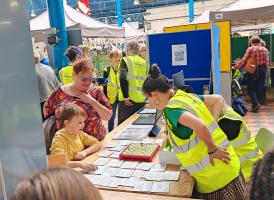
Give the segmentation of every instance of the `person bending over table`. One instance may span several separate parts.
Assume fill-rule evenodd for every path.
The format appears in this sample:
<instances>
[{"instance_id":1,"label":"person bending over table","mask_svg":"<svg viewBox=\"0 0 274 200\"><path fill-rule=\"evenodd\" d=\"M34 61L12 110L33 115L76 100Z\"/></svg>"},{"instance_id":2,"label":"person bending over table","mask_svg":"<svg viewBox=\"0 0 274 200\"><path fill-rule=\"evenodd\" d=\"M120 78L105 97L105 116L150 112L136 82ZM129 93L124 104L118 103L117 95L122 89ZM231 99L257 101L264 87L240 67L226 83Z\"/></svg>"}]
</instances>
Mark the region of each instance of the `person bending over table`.
<instances>
[{"instance_id":1,"label":"person bending over table","mask_svg":"<svg viewBox=\"0 0 274 200\"><path fill-rule=\"evenodd\" d=\"M145 81L142 88L143 93L152 106L163 111L163 115L166 121L169 140L178 159L186 170L196 181L196 187L193 196L200 199L216 199L229 200L233 199L242 200L246 199L245 184L243 177L240 171L240 162L238 157L229 142L226 136L215 121L213 117L202 100L194 95L186 93L181 90L174 91L168 83L167 78L161 74L157 65L153 65L151 74Z\"/></svg>"},{"instance_id":2,"label":"person bending over table","mask_svg":"<svg viewBox=\"0 0 274 200\"><path fill-rule=\"evenodd\" d=\"M94 137L100 141L104 138L106 134L106 130L102 123L102 120L110 120L112 113L112 109L109 103L107 98L101 89L93 87L92 82L92 75L94 71L93 67L88 62L84 60L79 62L73 66L74 80L71 84L66 85L58 87L52 91L49 97L45 103L43 111L46 119L53 115L57 116L56 117L56 125L58 130L61 128L60 123L60 113L62 106L69 103L73 103L77 105L83 109L87 113L87 118L85 122L84 132Z\"/></svg>"}]
</instances>

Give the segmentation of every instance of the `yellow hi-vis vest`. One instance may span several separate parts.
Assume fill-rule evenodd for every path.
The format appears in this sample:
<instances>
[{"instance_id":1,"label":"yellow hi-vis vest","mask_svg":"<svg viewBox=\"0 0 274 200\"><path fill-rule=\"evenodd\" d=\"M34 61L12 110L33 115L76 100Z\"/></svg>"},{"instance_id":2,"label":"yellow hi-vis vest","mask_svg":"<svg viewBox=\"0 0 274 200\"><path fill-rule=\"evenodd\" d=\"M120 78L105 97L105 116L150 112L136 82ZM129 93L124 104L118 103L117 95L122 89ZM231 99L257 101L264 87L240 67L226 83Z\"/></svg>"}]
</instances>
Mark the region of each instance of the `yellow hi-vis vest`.
<instances>
[{"instance_id":1,"label":"yellow hi-vis vest","mask_svg":"<svg viewBox=\"0 0 274 200\"><path fill-rule=\"evenodd\" d=\"M201 193L210 193L222 188L228 184L237 177L239 176L240 168L240 162L238 157L229 142L226 136L216 122L203 102L199 98L194 95L186 93L180 90L177 90L176 94L170 99L166 107L171 108L180 108L188 111L202 120L208 128L209 131L214 142L218 145L226 148L230 156L231 160L228 165L219 160L215 159L215 163L214 166L211 165L207 147L203 141L196 136L194 131L189 139L181 139L172 132L170 120L164 115L166 120L169 139L177 158L190 175L195 178L197 191Z\"/></svg>"},{"instance_id":2,"label":"yellow hi-vis vest","mask_svg":"<svg viewBox=\"0 0 274 200\"><path fill-rule=\"evenodd\" d=\"M59 71L59 75L61 82L63 85L71 83L74 81L73 72L73 67L74 66L71 65L67 66L63 68Z\"/></svg>"},{"instance_id":3,"label":"yellow hi-vis vest","mask_svg":"<svg viewBox=\"0 0 274 200\"><path fill-rule=\"evenodd\" d=\"M249 181L253 168L253 164L259 159L263 156L263 154L258 148L254 137L250 132L250 130L248 126L242 116L241 116L232 109L230 109L225 112L223 116L218 119L218 121L225 118L228 119L242 122L239 134L236 138L230 141L231 146L233 147L240 160L241 164L241 170L245 179L246 182Z\"/></svg>"},{"instance_id":4,"label":"yellow hi-vis vest","mask_svg":"<svg viewBox=\"0 0 274 200\"><path fill-rule=\"evenodd\" d=\"M114 104L117 98L119 90L120 90L120 86L118 85L119 79L118 81L118 76L119 64L117 68L117 73L115 73L112 66L110 66L109 76L108 78L107 91L107 95L110 103L113 104Z\"/></svg>"},{"instance_id":5,"label":"yellow hi-vis vest","mask_svg":"<svg viewBox=\"0 0 274 200\"><path fill-rule=\"evenodd\" d=\"M129 85L129 99L135 102L139 103L143 103L145 99L145 98L142 93L142 86L148 74L148 68L146 64L146 61L141 58L141 57L137 55L134 55L126 57L123 58L127 66L128 70L127 78ZM119 101L123 101L124 98L121 90L119 93ZM120 79L120 74L119 72L118 77ZM120 85L120 81L119 82L119 87Z\"/></svg>"}]
</instances>

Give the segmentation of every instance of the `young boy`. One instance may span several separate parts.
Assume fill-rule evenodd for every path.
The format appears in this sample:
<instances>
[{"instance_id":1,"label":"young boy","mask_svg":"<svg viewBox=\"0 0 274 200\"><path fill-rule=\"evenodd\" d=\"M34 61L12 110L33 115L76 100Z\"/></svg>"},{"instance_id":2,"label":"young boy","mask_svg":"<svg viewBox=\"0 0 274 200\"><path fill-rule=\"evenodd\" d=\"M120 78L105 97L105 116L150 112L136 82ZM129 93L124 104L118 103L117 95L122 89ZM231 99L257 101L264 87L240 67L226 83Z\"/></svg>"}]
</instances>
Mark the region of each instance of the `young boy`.
<instances>
[{"instance_id":1,"label":"young boy","mask_svg":"<svg viewBox=\"0 0 274 200\"><path fill-rule=\"evenodd\" d=\"M61 127L64 129L59 130L55 135L53 139L52 144L50 151L50 155L65 154L68 160L68 164L70 168L74 168L78 167L83 169L87 172L96 170L96 166L92 164L85 163L80 161L90 154L98 151L101 147L101 146L97 139L94 138L82 131L85 125L84 122L86 118L86 113L78 106L74 104L69 104L64 106L60 114Z\"/></svg>"}]
</instances>

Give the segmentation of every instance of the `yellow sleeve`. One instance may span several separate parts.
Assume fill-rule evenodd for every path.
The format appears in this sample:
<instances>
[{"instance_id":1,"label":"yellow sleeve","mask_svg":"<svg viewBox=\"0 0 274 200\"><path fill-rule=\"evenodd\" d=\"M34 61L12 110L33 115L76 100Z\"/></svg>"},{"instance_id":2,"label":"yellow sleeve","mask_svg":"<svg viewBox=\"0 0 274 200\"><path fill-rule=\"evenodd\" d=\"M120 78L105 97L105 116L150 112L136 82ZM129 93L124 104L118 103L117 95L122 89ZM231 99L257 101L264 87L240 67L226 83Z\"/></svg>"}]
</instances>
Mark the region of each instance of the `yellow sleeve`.
<instances>
[{"instance_id":1,"label":"yellow sleeve","mask_svg":"<svg viewBox=\"0 0 274 200\"><path fill-rule=\"evenodd\" d=\"M61 136L60 138L57 134L53 139L50 151L50 155L66 154L66 149L64 143L61 138Z\"/></svg>"},{"instance_id":2,"label":"yellow sleeve","mask_svg":"<svg viewBox=\"0 0 274 200\"><path fill-rule=\"evenodd\" d=\"M88 147L93 145L94 144L99 143L99 141L95 138L91 136L84 132L82 132L80 136L81 140L84 145L84 146Z\"/></svg>"}]
</instances>

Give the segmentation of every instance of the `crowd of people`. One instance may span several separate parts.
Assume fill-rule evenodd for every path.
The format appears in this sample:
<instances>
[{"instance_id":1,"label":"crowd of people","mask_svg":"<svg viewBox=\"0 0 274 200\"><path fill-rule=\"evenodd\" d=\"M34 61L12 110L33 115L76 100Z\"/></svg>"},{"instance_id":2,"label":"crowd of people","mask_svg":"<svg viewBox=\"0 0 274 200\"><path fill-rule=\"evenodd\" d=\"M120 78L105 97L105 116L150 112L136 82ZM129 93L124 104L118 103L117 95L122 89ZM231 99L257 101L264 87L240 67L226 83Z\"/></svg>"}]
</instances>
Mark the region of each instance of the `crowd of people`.
<instances>
[{"instance_id":1,"label":"crowd of people","mask_svg":"<svg viewBox=\"0 0 274 200\"><path fill-rule=\"evenodd\" d=\"M199 95L188 93L180 89L176 90L169 84L168 80L160 71L158 65L153 64L150 71L146 58L146 46L140 46L135 42L128 42L126 46L126 52L123 56L117 50L109 54L110 65L106 71L108 83L104 90L94 85L94 70L88 52L84 50L85 46L77 47L72 46L67 49L66 54L70 61L70 65L62 69L59 74L61 83L58 82L52 70L47 70L45 81L40 82L45 86L50 83L47 87L47 98L41 98L41 102L44 124L50 117L55 116L56 132L51 143L50 155L66 154L69 168L81 167L86 172L96 170L96 165L80 162L87 156L101 149L100 141L104 139L107 132L101 120L108 120L108 132L113 131L116 112L118 108L118 124L122 123L147 103L151 106L162 111L166 124L169 141L179 161L186 170L195 180L195 185L193 197L201 199L231 200L258 199L262 196L267 200L273 198L271 188L274 182L273 151L268 153L263 157L263 153L259 150L246 122L243 117L238 114L225 102L224 98L218 95ZM73 199L75 193L79 194L78 199L101 199L100 195L94 186L80 174L68 169L50 169L34 175L22 182L15 192L13 199ZM264 48L257 45L257 40L252 39L251 43L256 44L246 51L248 55L258 51L264 53ZM257 61L257 65L262 75L267 68L266 63ZM34 53L36 68L41 70L38 56ZM254 100L253 109L258 110L259 103ZM235 67L243 66L247 56ZM77 181L76 187L68 188L73 181ZM260 189L260 183L263 188L267 183L270 190ZM256 89L248 87L254 97L255 90ZM85 194L88 187L93 194ZM248 193L245 186L249 184ZM63 194L67 190L71 190L67 194Z\"/></svg>"}]
</instances>

